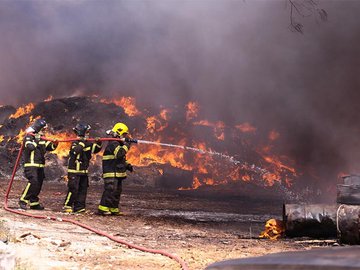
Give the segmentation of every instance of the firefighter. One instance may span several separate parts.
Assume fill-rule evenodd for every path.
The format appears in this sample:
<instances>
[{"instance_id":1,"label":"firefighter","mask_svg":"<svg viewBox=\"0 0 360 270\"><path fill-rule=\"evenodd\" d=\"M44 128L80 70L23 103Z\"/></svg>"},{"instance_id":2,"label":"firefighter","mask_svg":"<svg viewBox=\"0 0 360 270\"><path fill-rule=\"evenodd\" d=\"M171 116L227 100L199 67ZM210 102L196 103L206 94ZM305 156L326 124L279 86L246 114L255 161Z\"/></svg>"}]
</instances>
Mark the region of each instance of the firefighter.
<instances>
[{"instance_id":1,"label":"firefighter","mask_svg":"<svg viewBox=\"0 0 360 270\"><path fill-rule=\"evenodd\" d=\"M85 208L87 191L89 183L88 176L88 171L89 163L93 154L98 153L101 149L102 143L98 138L94 143L86 141L88 137L89 132L91 128L90 125L86 124L78 123L73 130L79 139L73 142L71 146L69 154L68 169L68 191L65 200L63 210L68 213L81 213L85 212Z\"/></svg>"},{"instance_id":2,"label":"firefighter","mask_svg":"<svg viewBox=\"0 0 360 270\"><path fill-rule=\"evenodd\" d=\"M130 148L131 141L128 135L128 127L123 123L116 123L112 129L105 132L112 137L123 139L122 141L110 141L104 150L102 162L103 169L104 189L100 203L98 207L98 213L101 215L121 215L119 208L120 197L122 192L122 182L127 176L126 171L134 172L131 164L126 162L126 154Z\"/></svg>"},{"instance_id":3,"label":"firefighter","mask_svg":"<svg viewBox=\"0 0 360 270\"><path fill-rule=\"evenodd\" d=\"M26 129L26 134L24 140L24 171L25 177L29 180L20 198L19 202L20 208L26 210L28 205L30 206L30 209L38 210L42 210L45 208L40 204L38 196L41 190L44 178L45 178L44 170L45 164L45 155L46 151L52 151L57 148L58 142L56 141L46 141L40 138L43 134L43 130L47 129L47 122L43 119L37 119L30 127Z\"/></svg>"}]
</instances>

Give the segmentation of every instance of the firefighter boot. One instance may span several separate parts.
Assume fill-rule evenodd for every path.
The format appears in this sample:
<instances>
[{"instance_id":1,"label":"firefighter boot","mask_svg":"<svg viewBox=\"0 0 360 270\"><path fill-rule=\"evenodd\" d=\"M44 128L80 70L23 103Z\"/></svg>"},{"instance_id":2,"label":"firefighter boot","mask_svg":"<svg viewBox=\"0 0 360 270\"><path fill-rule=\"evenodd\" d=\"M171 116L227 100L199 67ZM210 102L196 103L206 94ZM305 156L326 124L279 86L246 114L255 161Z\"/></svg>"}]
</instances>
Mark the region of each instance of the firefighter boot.
<instances>
[{"instance_id":1,"label":"firefighter boot","mask_svg":"<svg viewBox=\"0 0 360 270\"><path fill-rule=\"evenodd\" d=\"M64 206L63 208L63 212L66 213L72 213L73 211L71 206Z\"/></svg>"},{"instance_id":2,"label":"firefighter boot","mask_svg":"<svg viewBox=\"0 0 360 270\"><path fill-rule=\"evenodd\" d=\"M20 200L19 203L19 207L24 210L28 209L27 208L27 202Z\"/></svg>"},{"instance_id":3,"label":"firefighter boot","mask_svg":"<svg viewBox=\"0 0 360 270\"><path fill-rule=\"evenodd\" d=\"M103 216L107 216L111 215L111 212L110 211L106 211L98 210L98 214Z\"/></svg>"},{"instance_id":4,"label":"firefighter boot","mask_svg":"<svg viewBox=\"0 0 360 270\"><path fill-rule=\"evenodd\" d=\"M31 204L30 209L35 210L44 210L44 207L40 204L35 204L37 205L32 205Z\"/></svg>"},{"instance_id":5,"label":"firefighter boot","mask_svg":"<svg viewBox=\"0 0 360 270\"><path fill-rule=\"evenodd\" d=\"M81 214L86 213L86 209L84 208L78 210L74 210L75 213L77 213Z\"/></svg>"}]
</instances>

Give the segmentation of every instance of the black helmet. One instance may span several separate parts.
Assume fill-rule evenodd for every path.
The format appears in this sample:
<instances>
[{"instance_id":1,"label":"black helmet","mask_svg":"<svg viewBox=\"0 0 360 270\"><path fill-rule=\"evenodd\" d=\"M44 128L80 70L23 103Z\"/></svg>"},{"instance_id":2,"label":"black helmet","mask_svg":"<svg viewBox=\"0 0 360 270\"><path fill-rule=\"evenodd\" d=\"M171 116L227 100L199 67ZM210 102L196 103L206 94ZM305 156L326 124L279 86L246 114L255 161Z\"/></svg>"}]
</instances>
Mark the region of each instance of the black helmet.
<instances>
[{"instance_id":1,"label":"black helmet","mask_svg":"<svg viewBox=\"0 0 360 270\"><path fill-rule=\"evenodd\" d=\"M91 129L91 126L87 124L80 123L78 124L73 129L73 130L76 134L77 136L81 137L85 137L86 133Z\"/></svg>"},{"instance_id":2,"label":"black helmet","mask_svg":"<svg viewBox=\"0 0 360 270\"><path fill-rule=\"evenodd\" d=\"M33 124L31 127L36 133L40 132L43 128L47 127L47 124L45 120L43 119L37 119Z\"/></svg>"}]
</instances>

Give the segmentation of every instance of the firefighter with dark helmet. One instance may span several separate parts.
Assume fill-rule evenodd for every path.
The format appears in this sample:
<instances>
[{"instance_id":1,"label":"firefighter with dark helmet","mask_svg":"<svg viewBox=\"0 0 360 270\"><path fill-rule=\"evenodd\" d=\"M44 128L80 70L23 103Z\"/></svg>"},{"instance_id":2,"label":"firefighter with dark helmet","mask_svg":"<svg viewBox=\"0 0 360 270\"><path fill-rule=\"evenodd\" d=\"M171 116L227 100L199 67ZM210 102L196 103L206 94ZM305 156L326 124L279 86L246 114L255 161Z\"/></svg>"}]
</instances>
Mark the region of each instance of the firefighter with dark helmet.
<instances>
[{"instance_id":1,"label":"firefighter with dark helmet","mask_svg":"<svg viewBox=\"0 0 360 270\"><path fill-rule=\"evenodd\" d=\"M111 130L109 130L105 133L114 138L124 139L120 141L109 141L104 151L102 162L103 169L104 189L98 210L100 215L120 215L119 204L122 191L122 181L127 178L126 170L132 172L133 168L131 164L127 163L126 158L126 154L129 150L131 141L128 136L129 130L127 126L123 123L116 123Z\"/></svg>"},{"instance_id":2,"label":"firefighter with dark helmet","mask_svg":"<svg viewBox=\"0 0 360 270\"><path fill-rule=\"evenodd\" d=\"M43 119L37 119L30 127L26 129L26 134L24 140L24 171L25 177L29 180L20 198L19 202L20 208L26 210L28 205L30 206L30 209L38 210L42 210L45 208L40 204L38 195L39 195L42 187L43 181L45 177L44 171L45 163L45 155L46 151L52 151L56 149L58 142L56 141L52 142L43 140L41 137L43 134L43 130L47 128L47 122Z\"/></svg>"},{"instance_id":3,"label":"firefighter with dark helmet","mask_svg":"<svg viewBox=\"0 0 360 270\"><path fill-rule=\"evenodd\" d=\"M73 130L79 139L72 143L69 154L68 169L68 191L65 200L63 210L68 213L81 213L85 212L86 200L87 191L89 183L88 176L88 171L89 163L93 154L98 153L101 149L101 141L97 140L93 143L85 140L88 138L88 135L91 128L89 124L78 123Z\"/></svg>"}]
</instances>

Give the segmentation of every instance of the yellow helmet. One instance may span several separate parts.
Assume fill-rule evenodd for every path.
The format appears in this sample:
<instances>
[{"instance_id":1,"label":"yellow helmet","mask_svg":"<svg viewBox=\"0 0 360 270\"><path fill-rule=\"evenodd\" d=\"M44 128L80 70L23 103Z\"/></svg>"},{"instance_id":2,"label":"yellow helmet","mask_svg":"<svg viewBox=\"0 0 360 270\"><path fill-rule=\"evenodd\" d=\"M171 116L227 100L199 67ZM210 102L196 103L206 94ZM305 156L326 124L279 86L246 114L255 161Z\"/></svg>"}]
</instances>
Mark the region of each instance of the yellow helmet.
<instances>
[{"instance_id":1,"label":"yellow helmet","mask_svg":"<svg viewBox=\"0 0 360 270\"><path fill-rule=\"evenodd\" d=\"M129 130L127 126L123 123L116 123L113 127L111 131L115 133L120 136L122 136L124 134L129 132Z\"/></svg>"}]
</instances>

